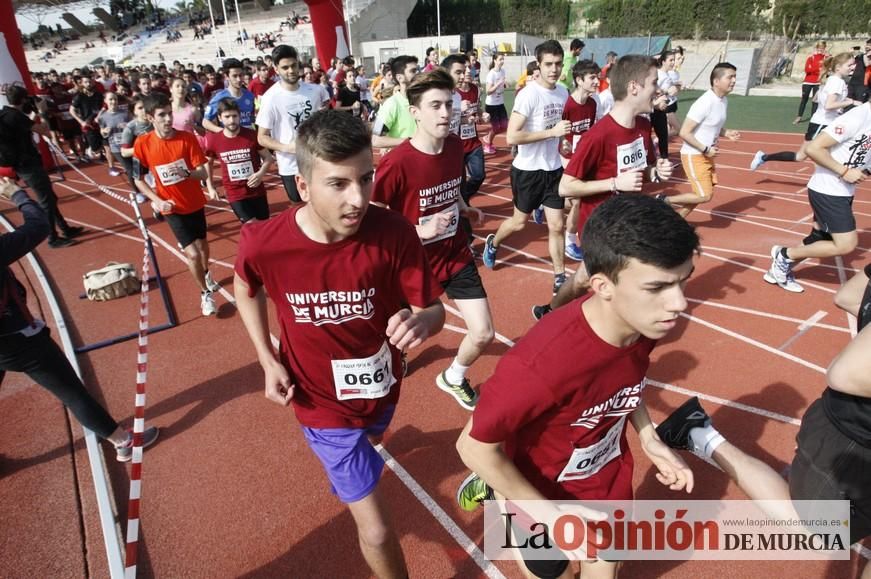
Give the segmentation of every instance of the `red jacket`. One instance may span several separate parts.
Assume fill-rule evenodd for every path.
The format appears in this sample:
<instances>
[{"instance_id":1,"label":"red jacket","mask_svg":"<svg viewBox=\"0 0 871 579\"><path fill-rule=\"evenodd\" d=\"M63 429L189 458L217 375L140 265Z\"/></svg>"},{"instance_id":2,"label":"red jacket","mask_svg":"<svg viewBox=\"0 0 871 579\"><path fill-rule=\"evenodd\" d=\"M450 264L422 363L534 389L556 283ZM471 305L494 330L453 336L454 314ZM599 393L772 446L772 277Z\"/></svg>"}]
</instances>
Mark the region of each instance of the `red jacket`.
<instances>
[{"instance_id":1,"label":"red jacket","mask_svg":"<svg viewBox=\"0 0 871 579\"><path fill-rule=\"evenodd\" d=\"M822 65L825 55L818 53L814 53L807 58L805 66L805 78L803 82L806 84L820 84L820 78Z\"/></svg>"}]
</instances>

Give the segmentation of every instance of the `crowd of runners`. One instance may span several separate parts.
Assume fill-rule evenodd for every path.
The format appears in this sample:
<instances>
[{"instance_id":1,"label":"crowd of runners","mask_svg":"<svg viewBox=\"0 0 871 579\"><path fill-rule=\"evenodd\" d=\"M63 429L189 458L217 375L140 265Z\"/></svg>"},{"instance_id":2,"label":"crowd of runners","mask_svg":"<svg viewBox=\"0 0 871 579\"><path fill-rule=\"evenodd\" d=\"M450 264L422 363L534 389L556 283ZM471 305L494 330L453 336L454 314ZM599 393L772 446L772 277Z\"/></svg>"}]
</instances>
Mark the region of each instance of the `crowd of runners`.
<instances>
[{"instance_id":1,"label":"crowd of runners","mask_svg":"<svg viewBox=\"0 0 871 579\"><path fill-rule=\"evenodd\" d=\"M327 70L283 44L257 61L226 59L218 71L209 66L138 67L37 74L35 96L11 86L0 120L1 140L27 144L0 150L4 174L0 195L19 205L26 226L0 238L3 261L0 368L28 373L71 407L80 421L117 446L119 460L129 459L129 437L85 391L41 323L28 312L23 289L8 266L48 236L51 247L68 246L81 231L65 223L30 132L52 140L79 164L105 163L110 176L125 174L141 202L169 223L195 280L204 317L217 312L212 293L219 287L210 273L206 201L225 198L242 224L233 287L239 311L264 372L266 397L294 410L310 448L323 465L332 491L354 516L364 558L378 577L406 577L408 572L378 484L385 464L376 448L396 409L408 355L444 325L443 294L456 304L467 330L452 361L431 380L472 414L456 445L470 472L456 496L469 511L491 496L513 499L633 499L633 460L625 434L631 424L661 483L674 491L693 492L693 473L678 451L685 450L718 463L752 499L851 499L851 541L871 535L871 479L861 465L871 463L871 347L869 267L842 286L835 303L858 318L858 334L831 365L823 394L805 413L789 480L727 442L693 398L656 427L644 404L645 376L656 341L667 336L688 304L683 291L699 251L699 237L686 218L696 206L713 199L721 139L740 140L739 132L726 129L727 97L736 85L736 66L720 61L710 72L710 88L689 107L682 124L676 119L682 52L667 50L657 57L609 54L604 70L583 55L584 43L576 38L566 52L556 40L539 44L508 112L503 54L492 54L486 74L476 52L461 54L394 57L370 81L352 57L334 61ZM824 77L804 146L796 153L757 154L752 164L811 159L816 167L807 187L815 224L801 246L771 248L772 264L763 279L793 293L802 291L791 270L803 259L846 255L856 249L858 236L851 205L855 188L871 169L871 111L867 91L847 94L846 86L859 66L871 68L871 39L864 54L815 58ZM494 339L494 321L475 257L495 269L503 243L525 228L544 223L553 279L532 311L536 324L499 362L492 376L477 387L465 375ZM512 148L511 181L513 213L476 248L471 233L485 218L473 204L500 133ZM673 177L678 159L670 157L669 141L680 136L679 162L692 190L674 194L644 191ZM521 561L525 573L537 577L570 577L573 572L567 559ZM279 175L291 207L271 214L263 179L272 174ZM583 577L615 577L619 564L602 560L583 562ZM266 301L272 301L280 327L280 348L271 343ZM38 204L16 185L16 176L33 190ZM573 276L567 275L566 258L579 263ZM158 437L152 427L146 445Z\"/></svg>"}]
</instances>

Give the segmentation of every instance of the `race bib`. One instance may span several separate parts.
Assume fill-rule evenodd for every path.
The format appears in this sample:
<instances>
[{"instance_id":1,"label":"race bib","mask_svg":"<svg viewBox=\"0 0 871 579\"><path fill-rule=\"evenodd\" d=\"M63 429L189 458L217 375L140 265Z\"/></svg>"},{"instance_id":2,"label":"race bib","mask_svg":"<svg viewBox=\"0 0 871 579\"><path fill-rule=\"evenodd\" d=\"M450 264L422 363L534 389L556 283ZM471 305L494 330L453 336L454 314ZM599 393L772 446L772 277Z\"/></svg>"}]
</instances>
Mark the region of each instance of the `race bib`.
<instances>
[{"instance_id":1,"label":"race bib","mask_svg":"<svg viewBox=\"0 0 871 579\"><path fill-rule=\"evenodd\" d=\"M581 139L582 135L577 134L573 134L575 135L572 135L572 144L571 149L573 154L575 152L579 143Z\"/></svg>"},{"instance_id":2,"label":"race bib","mask_svg":"<svg viewBox=\"0 0 871 579\"><path fill-rule=\"evenodd\" d=\"M466 140L474 138L477 136L476 132L476 128L474 124L462 124L460 127L460 136L462 140Z\"/></svg>"},{"instance_id":3,"label":"race bib","mask_svg":"<svg viewBox=\"0 0 871 579\"><path fill-rule=\"evenodd\" d=\"M245 181L252 176L254 172L253 168L253 164L250 160L238 163L227 163L227 169L230 181Z\"/></svg>"},{"instance_id":4,"label":"race bib","mask_svg":"<svg viewBox=\"0 0 871 579\"><path fill-rule=\"evenodd\" d=\"M160 182L165 186L170 186L184 181L187 177L187 167L183 158L173 162L155 167L155 171Z\"/></svg>"},{"instance_id":5,"label":"race bib","mask_svg":"<svg viewBox=\"0 0 871 579\"><path fill-rule=\"evenodd\" d=\"M644 169L647 165L646 154L643 137L639 136L636 140L628 144L617 146L617 162L618 174L637 169Z\"/></svg>"},{"instance_id":6,"label":"race bib","mask_svg":"<svg viewBox=\"0 0 871 579\"><path fill-rule=\"evenodd\" d=\"M386 396L390 391L391 386L396 382L392 369L392 359L390 350L386 341L377 353L367 358L340 360L331 360L335 388L338 400L365 399L377 399Z\"/></svg>"},{"instance_id":7,"label":"race bib","mask_svg":"<svg viewBox=\"0 0 871 579\"><path fill-rule=\"evenodd\" d=\"M422 240L424 245L452 237L456 234L459 222L459 203L454 203L449 207L438 213L419 217L419 226L424 226L429 222L437 215L441 213L448 215L450 220L445 232L430 239Z\"/></svg>"},{"instance_id":8,"label":"race bib","mask_svg":"<svg viewBox=\"0 0 871 579\"><path fill-rule=\"evenodd\" d=\"M624 415L606 434L601 440L587 447L574 449L569 461L557 479L558 482L585 479L597 473L608 463L620 455L620 440L625 426L626 416Z\"/></svg>"}]
</instances>

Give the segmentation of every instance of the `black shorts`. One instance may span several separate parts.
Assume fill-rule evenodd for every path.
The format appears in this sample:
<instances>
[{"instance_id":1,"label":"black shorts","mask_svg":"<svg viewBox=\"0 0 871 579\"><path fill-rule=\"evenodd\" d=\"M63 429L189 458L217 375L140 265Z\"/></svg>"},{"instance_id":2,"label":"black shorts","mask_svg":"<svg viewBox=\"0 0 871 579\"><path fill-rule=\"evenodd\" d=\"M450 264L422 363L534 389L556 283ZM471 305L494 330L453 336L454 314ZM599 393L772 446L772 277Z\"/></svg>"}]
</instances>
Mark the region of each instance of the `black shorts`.
<instances>
[{"instance_id":1,"label":"black shorts","mask_svg":"<svg viewBox=\"0 0 871 579\"><path fill-rule=\"evenodd\" d=\"M205 239L207 227L204 208L189 214L182 214L172 213L165 215L165 219L169 224L178 242L183 249L198 239Z\"/></svg>"},{"instance_id":2,"label":"black shorts","mask_svg":"<svg viewBox=\"0 0 871 579\"><path fill-rule=\"evenodd\" d=\"M554 545L548 550L552 550L554 559L545 560L528 558L525 557L527 549L521 548L519 550L524 563L530 573L536 577L543 579L555 579L562 575L569 566L569 561L563 553ZM515 545L519 545L528 544L532 533L529 530L524 528L523 524L512 519L512 532Z\"/></svg>"},{"instance_id":3,"label":"black shorts","mask_svg":"<svg viewBox=\"0 0 871 579\"><path fill-rule=\"evenodd\" d=\"M815 220L821 231L831 234L848 233L856 230L856 222L852 211L853 197L838 196L828 195L809 189L808 194L810 204L813 211Z\"/></svg>"},{"instance_id":4,"label":"black shorts","mask_svg":"<svg viewBox=\"0 0 871 579\"><path fill-rule=\"evenodd\" d=\"M267 220L269 217L269 206L267 197L264 195L254 197L250 197L239 201L231 201L230 205L239 220L244 223L253 219L262 220Z\"/></svg>"},{"instance_id":5,"label":"black shorts","mask_svg":"<svg viewBox=\"0 0 871 579\"><path fill-rule=\"evenodd\" d=\"M810 122L807 129L804 137L804 141L807 142L811 141L828 125L821 125L811 122Z\"/></svg>"},{"instance_id":6,"label":"black shorts","mask_svg":"<svg viewBox=\"0 0 871 579\"><path fill-rule=\"evenodd\" d=\"M495 133L501 133L507 131L508 119L508 114L504 104L492 105L485 105L485 110L490 116L491 125Z\"/></svg>"},{"instance_id":7,"label":"black shorts","mask_svg":"<svg viewBox=\"0 0 871 579\"><path fill-rule=\"evenodd\" d=\"M824 410L823 401L819 398L809 407L801 421L801 427L796 439L798 447L791 468L789 478L790 495L793 500L851 500L850 538L851 544L871 535L871 482L867 469L871 461L871 450L844 435L832 422Z\"/></svg>"},{"instance_id":8,"label":"black shorts","mask_svg":"<svg viewBox=\"0 0 871 579\"><path fill-rule=\"evenodd\" d=\"M302 201L297 188L295 179L295 175L280 175L286 192L289 199L292 203L301 203Z\"/></svg>"},{"instance_id":9,"label":"black shorts","mask_svg":"<svg viewBox=\"0 0 871 579\"><path fill-rule=\"evenodd\" d=\"M70 126L66 128L60 130L62 136L65 141L68 141L76 138L82 135L82 131L80 126L76 126L74 127Z\"/></svg>"},{"instance_id":10,"label":"black shorts","mask_svg":"<svg viewBox=\"0 0 871 579\"><path fill-rule=\"evenodd\" d=\"M519 169L512 165L510 175L511 184L514 206L523 213L529 214L540 206L556 209L563 209L565 205L565 199L559 196L558 189L563 170L562 168L551 171L541 170L526 171Z\"/></svg>"},{"instance_id":11,"label":"black shorts","mask_svg":"<svg viewBox=\"0 0 871 579\"><path fill-rule=\"evenodd\" d=\"M483 299L488 298L474 261L472 261L457 272L448 280L441 283L442 287L449 298L455 300Z\"/></svg>"}]
</instances>

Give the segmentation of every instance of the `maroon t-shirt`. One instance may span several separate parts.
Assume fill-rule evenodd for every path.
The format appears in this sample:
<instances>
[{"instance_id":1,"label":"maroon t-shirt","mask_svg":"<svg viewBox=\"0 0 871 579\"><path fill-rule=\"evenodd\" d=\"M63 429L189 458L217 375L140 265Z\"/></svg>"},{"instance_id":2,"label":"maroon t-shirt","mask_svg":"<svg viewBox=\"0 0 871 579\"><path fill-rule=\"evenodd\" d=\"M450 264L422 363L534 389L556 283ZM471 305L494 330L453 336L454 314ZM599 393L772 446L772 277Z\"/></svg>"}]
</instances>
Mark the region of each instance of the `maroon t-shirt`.
<instances>
[{"instance_id":1,"label":"maroon t-shirt","mask_svg":"<svg viewBox=\"0 0 871 579\"><path fill-rule=\"evenodd\" d=\"M482 146L481 142L478 137L475 123L466 123L461 117L461 122L459 130L459 134L462 141L464 153L467 154ZM468 91L464 91L458 88L456 89L462 101L469 101L469 109L474 109L478 114L479 104L479 91L476 85L470 83Z\"/></svg>"},{"instance_id":2,"label":"maroon t-shirt","mask_svg":"<svg viewBox=\"0 0 871 579\"><path fill-rule=\"evenodd\" d=\"M423 241L434 274L439 282L446 282L461 269L474 260L468 246L468 236L459 224L459 205L460 191L464 176L464 152L460 138L452 134L446 138L441 154L432 155L418 151L408 139L384 156L377 166L372 201L382 203L399 212L414 225L423 225L437 213L448 213L451 217L451 224L444 234Z\"/></svg>"},{"instance_id":3,"label":"maroon t-shirt","mask_svg":"<svg viewBox=\"0 0 871 579\"><path fill-rule=\"evenodd\" d=\"M250 287L252 296L262 286L274 303L280 326L280 360L290 373L295 389L292 401L296 417L303 426L318 428L363 428L381 416L386 407L397 403L402 378L400 352L390 345L385 333L388 319L408 304L425 308L443 292L432 273L415 231L400 214L370 205L357 233L340 242L326 244L313 241L302 232L296 221L300 207L293 207L267 221L247 223L241 231L235 271Z\"/></svg>"},{"instance_id":4,"label":"maroon t-shirt","mask_svg":"<svg viewBox=\"0 0 871 579\"><path fill-rule=\"evenodd\" d=\"M627 128L617 123L609 113L600 120L584 135L566 167L565 173L583 181L607 179L635 168L644 168L656 162L651 135L651 123L647 118L640 116L635 117L635 127ZM582 235L583 227L593 210L612 195L608 192L581 198L578 222L578 234Z\"/></svg>"},{"instance_id":5,"label":"maroon t-shirt","mask_svg":"<svg viewBox=\"0 0 871 579\"><path fill-rule=\"evenodd\" d=\"M571 152L576 151L579 144L584 133L590 130L596 120L597 108L596 102L590 95L583 104L578 103L573 96L570 95L565 104L562 118L571 122L571 132L564 137L571 145ZM565 159L571 159L571 153L567 154L561 145L560 153Z\"/></svg>"},{"instance_id":6,"label":"maroon t-shirt","mask_svg":"<svg viewBox=\"0 0 871 579\"><path fill-rule=\"evenodd\" d=\"M260 97L276 82L271 78L267 78L266 82L261 81L259 76L255 76L250 82L248 86L248 90L253 93L255 97Z\"/></svg>"},{"instance_id":7,"label":"maroon t-shirt","mask_svg":"<svg viewBox=\"0 0 871 579\"><path fill-rule=\"evenodd\" d=\"M492 377L482 385L480 398L474 410L471 437L483 443L504 443L504 451L528 481L549 500L632 500L632 478L633 460L625 433L629 415L640 405L650 353L656 342L642 336L629 347L618 348L602 340L591 328L582 310L586 295L544 316L499 362Z\"/></svg>"},{"instance_id":8,"label":"maroon t-shirt","mask_svg":"<svg viewBox=\"0 0 871 579\"><path fill-rule=\"evenodd\" d=\"M218 133L206 132L204 151L207 157L218 158L221 166L223 184L228 201L233 202L266 195L266 189L262 182L259 186L252 189L247 186L247 179L261 168L261 161L258 151L262 149L257 140L257 133L252 129L242 127L237 137L226 137L223 132Z\"/></svg>"}]
</instances>

